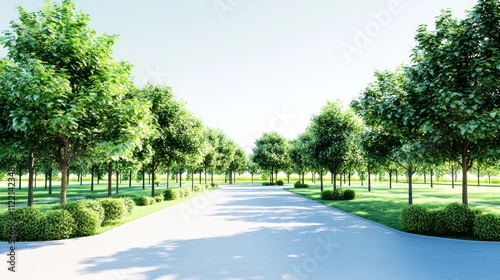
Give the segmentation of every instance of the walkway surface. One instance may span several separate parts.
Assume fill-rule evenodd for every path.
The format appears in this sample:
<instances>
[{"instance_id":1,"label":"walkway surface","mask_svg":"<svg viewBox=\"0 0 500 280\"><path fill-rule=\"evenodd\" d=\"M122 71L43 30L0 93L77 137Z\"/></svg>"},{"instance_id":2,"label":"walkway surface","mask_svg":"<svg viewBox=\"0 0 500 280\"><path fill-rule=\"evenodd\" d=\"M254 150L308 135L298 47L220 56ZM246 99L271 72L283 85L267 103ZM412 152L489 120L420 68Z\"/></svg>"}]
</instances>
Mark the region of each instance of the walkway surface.
<instances>
[{"instance_id":1,"label":"walkway surface","mask_svg":"<svg viewBox=\"0 0 500 280\"><path fill-rule=\"evenodd\" d=\"M97 236L61 241L17 243L17 273L8 273L5 261L1 262L0 279L231 279L444 279L500 279L500 242L483 242L452 240L407 234L392 230L317 203L275 187L226 186L217 191L206 194L124 225ZM7 254L6 243L0 243L2 256Z\"/></svg>"}]
</instances>

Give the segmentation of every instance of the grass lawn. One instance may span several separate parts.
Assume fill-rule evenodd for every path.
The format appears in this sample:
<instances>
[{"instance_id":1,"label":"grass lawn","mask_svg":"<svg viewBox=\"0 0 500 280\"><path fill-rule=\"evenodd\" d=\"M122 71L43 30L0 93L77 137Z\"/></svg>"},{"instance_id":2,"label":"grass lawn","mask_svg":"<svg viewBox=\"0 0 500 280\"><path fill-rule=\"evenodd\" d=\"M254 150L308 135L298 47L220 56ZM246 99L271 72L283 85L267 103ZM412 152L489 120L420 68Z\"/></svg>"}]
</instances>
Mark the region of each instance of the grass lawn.
<instances>
[{"instance_id":1,"label":"grass lawn","mask_svg":"<svg viewBox=\"0 0 500 280\"><path fill-rule=\"evenodd\" d=\"M288 188L288 190L295 193L320 202L341 210L395 229L400 230L399 218L402 208L408 205L408 189L406 183L393 184L393 188L389 190L388 182L376 182L372 184L372 191L368 193L367 186L360 186L357 181L355 185L341 187L356 190L356 199L351 201L327 201L321 200L319 185L313 185L305 189ZM422 205L431 210L443 208L451 202L461 202L461 186L456 186L453 190L450 185L435 185L431 189L429 184L415 184L413 187L413 204ZM471 208L478 209L485 213L492 213L500 216L500 187L485 187L469 186L469 203ZM497 206L491 206L472 204L475 202L492 204ZM324 189L333 189L332 185L328 184L324 184Z\"/></svg>"}]
</instances>

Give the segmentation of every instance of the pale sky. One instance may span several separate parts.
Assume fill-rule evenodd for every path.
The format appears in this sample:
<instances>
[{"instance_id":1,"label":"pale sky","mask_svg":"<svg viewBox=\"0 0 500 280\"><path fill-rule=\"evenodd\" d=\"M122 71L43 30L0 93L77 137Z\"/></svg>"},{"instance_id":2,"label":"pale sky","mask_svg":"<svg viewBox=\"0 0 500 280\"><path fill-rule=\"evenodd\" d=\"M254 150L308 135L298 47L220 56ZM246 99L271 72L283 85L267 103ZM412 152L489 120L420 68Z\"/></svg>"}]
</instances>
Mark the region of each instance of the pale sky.
<instances>
[{"instance_id":1,"label":"pale sky","mask_svg":"<svg viewBox=\"0 0 500 280\"><path fill-rule=\"evenodd\" d=\"M151 0L135 1L101 0L76 0L77 8L90 15L92 27L99 33L118 34L120 38L115 47L115 58L132 62L137 85L142 85L147 81L171 86L179 98L187 102L188 108L208 126L221 129L249 152L263 131L276 131L291 139L306 129L312 115L317 114L327 101L342 100L347 104L359 94L373 78L374 70L394 69L402 63L407 63L414 43L414 35L420 23L432 26L441 9L451 8L456 17L463 18L465 10L470 9L476 4L475 0L256 0ZM15 6L19 5L30 11L40 10L43 0L0 0L0 30L7 30L10 21L18 17ZM7 52L0 48L0 56Z\"/></svg>"}]
</instances>

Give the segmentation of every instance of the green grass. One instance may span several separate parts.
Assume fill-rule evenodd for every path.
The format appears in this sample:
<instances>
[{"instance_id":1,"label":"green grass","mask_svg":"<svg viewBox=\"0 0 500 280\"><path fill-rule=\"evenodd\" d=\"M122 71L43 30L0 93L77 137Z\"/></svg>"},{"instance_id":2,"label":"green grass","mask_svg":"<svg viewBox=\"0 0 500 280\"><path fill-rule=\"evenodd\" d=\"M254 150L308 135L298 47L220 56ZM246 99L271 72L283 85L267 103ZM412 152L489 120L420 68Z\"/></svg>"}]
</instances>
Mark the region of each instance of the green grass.
<instances>
[{"instance_id":1,"label":"green grass","mask_svg":"<svg viewBox=\"0 0 500 280\"><path fill-rule=\"evenodd\" d=\"M356 199L349 201L325 201L320 199L320 188L317 184L305 189L299 189L289 188L288 190L308 198L352 214L401 231L399 219L402 208L408 205L408 189L405 183L393 184L393 188L389 189L387 182L375 182L372 186L372 191L368 193L367 186L360 186L358 182L354 186L341 186L344 188L349 188L356 191ZM442 209L451 202L461 201L461 186L456 186L453 190L450 185L436 185L431 189L429 184L415 184L413 187L413 204L421 205L431 210ZM468 186L470 208L479 209L484 213L492 213L500 216L500 187L486 187ZM472 204L472 202L478 202L499 205L499 207ZM329 184L324 184L324 190L334 188Z\"/></svg>"}]
</instances>

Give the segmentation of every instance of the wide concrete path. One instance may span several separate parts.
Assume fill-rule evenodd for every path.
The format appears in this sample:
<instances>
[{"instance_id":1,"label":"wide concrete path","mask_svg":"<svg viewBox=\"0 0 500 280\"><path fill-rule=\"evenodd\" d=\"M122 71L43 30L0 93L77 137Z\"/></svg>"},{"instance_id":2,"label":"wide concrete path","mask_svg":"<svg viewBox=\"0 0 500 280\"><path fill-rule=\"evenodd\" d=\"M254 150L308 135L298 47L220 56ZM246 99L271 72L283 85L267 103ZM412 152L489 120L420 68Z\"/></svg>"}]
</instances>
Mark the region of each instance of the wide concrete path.
<instances>
[{"instance_id":1,"label":"wide concrete path","mask_svg":"<svg viewBox=\"0 0 500 280\"><path fill-rule=\"evenodd\" d=\"M272 279L491 279L500 279L500 242L482 242L451 240L413 235L395 231L338 211L275 187L226 187L127 224L97 236L62 241L17 243L18 273L7 272L7 264L2 260L0 279ZM1 252L5 256L7 243L1 243Z\"/></svg>"}]
</instances>

